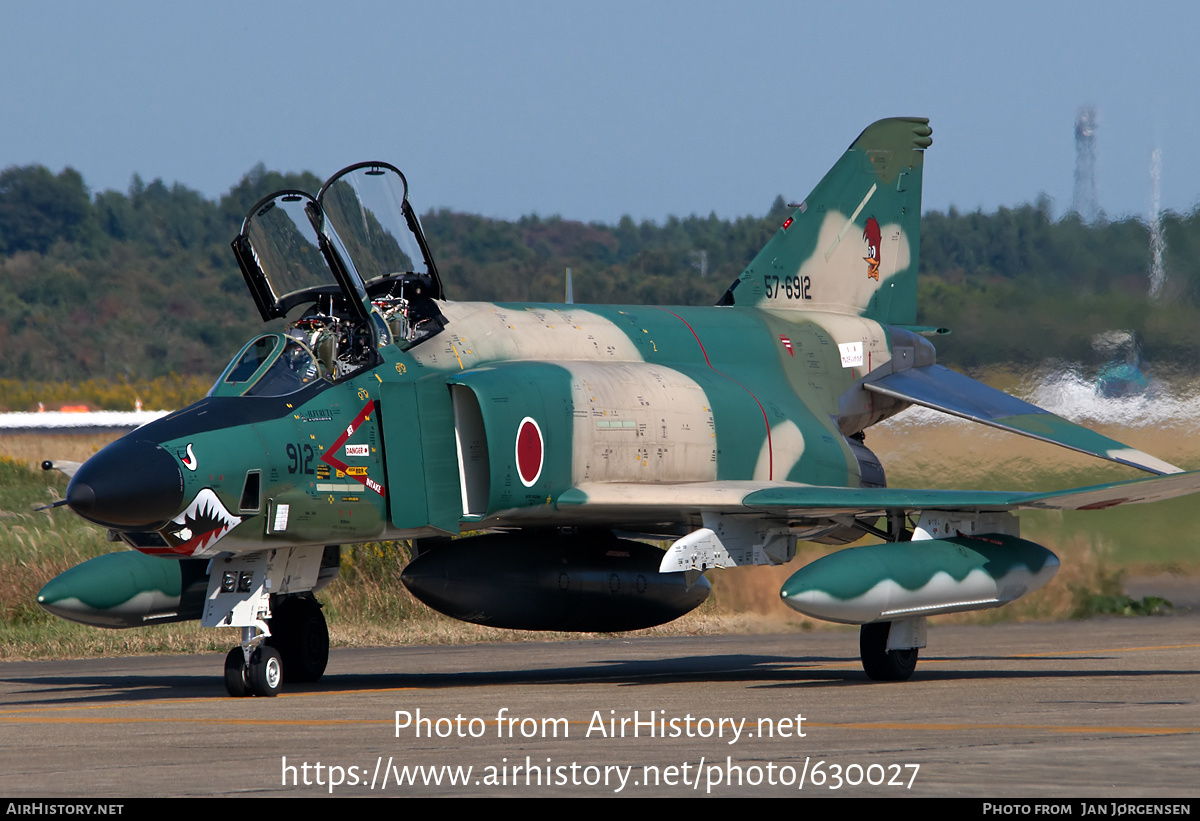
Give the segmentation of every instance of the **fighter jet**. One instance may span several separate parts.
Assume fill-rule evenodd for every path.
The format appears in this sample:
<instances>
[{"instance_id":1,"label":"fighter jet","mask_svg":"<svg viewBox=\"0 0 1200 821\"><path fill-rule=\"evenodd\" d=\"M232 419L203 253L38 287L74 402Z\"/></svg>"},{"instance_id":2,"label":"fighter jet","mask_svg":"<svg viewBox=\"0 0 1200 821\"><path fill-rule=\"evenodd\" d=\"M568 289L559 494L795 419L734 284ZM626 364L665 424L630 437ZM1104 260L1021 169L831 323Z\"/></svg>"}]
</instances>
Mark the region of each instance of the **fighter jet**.
<instances>
[{"instance_id":1,"label":"fighter jet","mask_svg":"<svg viewBox=\"0 0 1200 821\"><path fill-rule=\"evenodd\" d=\"M112 628L188 619L241 631L224 664L228 694L274 696L284 681L319 680L328 659L328 629L315 593L339 575L339 544L412 539L416 553L401 578L414 595L442 613L479 624L530 630L627 631L673 620L699 605L709 592L707 574L729 566L787 563L801 540L843 546L873 534L881 543L838 550L798 570L780 590L784 603L815 618L861 625L860 654L871 680L904 680L912 675L931 615L1001 606L1048 582L1059 565L1053 552L1019 537L1019 509L1091 509L1163 499L1200 490L1200 472L1187 472L937 365L932 328L916 326L922 171L932 132L924 118L877 121L863 132L712 307L683 307L461 302L449 300L399 170L383 162L358 163L335 174L317 193L283 190L256 203L231 246L263 321L283 320L239 350L206 397L110 444L77 469L66 492L68 506L133 549L85 561L45 585L41 605L66 618ZM863 431L914 404L1142 469L1147 478L1051 493L891 489Z\"/></svg>"}]
</instances>

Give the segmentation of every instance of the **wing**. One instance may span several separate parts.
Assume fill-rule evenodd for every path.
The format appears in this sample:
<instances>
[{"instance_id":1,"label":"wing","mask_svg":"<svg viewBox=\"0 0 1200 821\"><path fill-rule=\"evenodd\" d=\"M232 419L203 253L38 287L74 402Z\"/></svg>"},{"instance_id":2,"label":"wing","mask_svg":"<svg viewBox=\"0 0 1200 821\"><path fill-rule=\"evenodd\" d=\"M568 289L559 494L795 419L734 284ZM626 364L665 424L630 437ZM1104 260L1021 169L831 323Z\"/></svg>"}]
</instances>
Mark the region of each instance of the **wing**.
<instances>
[{"instance_id":1,"label":"wing","mask_svg":"<svg viewBox=\"0 0 1200 821\"><path fill-rule=\"evenodd\" d=\"M919 405L1011 432L1019 434L1156 474L1178 474L1182 469L1002 392L939 365L931 365L901 370L864 383L864 389L909 403Z\"/></svg>"},{"instance_id":2,"label":"wing","mask_svg":"<svg viewBox=\"0 0 1200 821\"><path fill-rule=\"evenodd\" d=\"M560 496L557 505L579 523L620 521L652 532L654 523L698 522L703 524L675 541L663 556L660 572L684 571L694 578L706 568L784 563L794 556L794 538L844 544L866 533L889 538L871 523L883 516L921 514L921 526L936 534L939 519L960 535L1007 530L1003 514L1020 509L1087 510L1163 500L1200 491L1200 470L1052 492L855 488L733 481L673 485L595 484L576 487Z\"/></svg>"},{"instance_id":3,"label":"wing","mask_svg":"<svg viewBox=\"0 0 1200 821\"><path fill-rule=\"evenodd\" d=\"M634 522L675 521L705 512L755 514L771 518L852 515L881 515L888 512L935 510L993 512L1026 509L1061 510L1093 510L1128 504L1152 502L1200 492L1200 470L1050 492L906 489L902 488L847 488L775 482L727 481L666 485L622 483L583 484L562 494L557 501L559 509L577 509L581 515Z\"/></svg>"}]
</instances>

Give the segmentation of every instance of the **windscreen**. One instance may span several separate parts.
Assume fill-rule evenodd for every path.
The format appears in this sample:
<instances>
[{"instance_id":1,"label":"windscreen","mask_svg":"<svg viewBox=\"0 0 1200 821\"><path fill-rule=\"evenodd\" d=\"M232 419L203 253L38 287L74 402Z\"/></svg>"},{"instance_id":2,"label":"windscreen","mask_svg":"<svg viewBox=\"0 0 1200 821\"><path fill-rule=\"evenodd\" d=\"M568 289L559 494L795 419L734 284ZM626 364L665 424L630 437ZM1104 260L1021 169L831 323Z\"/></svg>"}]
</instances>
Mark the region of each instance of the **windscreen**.
<instances>
[{"instance_id":1,"label":"windscreen","mask_svg":"<svg viewBox=\"0 0 1200 821\"><path fill-rule=\"evenodd\" d=\"M306 345L297 339L278 333L264 334L248 343L231 362L223 375L209 392L209 396L283 396L296 392L320 378L329 378L328 371Z\"/></svg>"}]
</instances>

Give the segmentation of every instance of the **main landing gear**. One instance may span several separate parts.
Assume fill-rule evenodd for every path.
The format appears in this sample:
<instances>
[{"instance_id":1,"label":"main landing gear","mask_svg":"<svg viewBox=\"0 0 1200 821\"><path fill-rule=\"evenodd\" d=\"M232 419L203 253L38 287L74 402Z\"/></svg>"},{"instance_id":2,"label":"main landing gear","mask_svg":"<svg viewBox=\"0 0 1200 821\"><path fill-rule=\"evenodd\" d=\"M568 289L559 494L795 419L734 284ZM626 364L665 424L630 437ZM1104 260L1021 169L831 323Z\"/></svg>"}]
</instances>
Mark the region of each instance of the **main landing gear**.
<instances>
[{"instance_id":1,"label":"main landing gear","mask_svg":"<svg viewBox=\"0 0 1200 821\"><path fill-rule=\"evenodd\" d=\"M272 600L273 617L269 620L270 636L264 638L252 627L243 627L243 642L231 649L225 660L224 681L229 696L238 697L252 695L270 697L278 694L285 679L290 682L314 682L320 679L327 665L329 646L328 628L319 603L310 593L305 593Z\"/></svg>"},{"instance_id":2,"label":"main landing gear","mask_svg":"<svg viewBox=\"0 0 1200 821\"><path fill-rule=\"evenodd\" d=\"M919 648L925 645L925 620L920 618L891 622L878 622L865 624L860 627L860 655L863 668L869 678L875 681L895 682L908 680L914 672L918 660Z\"/></svg>"}]
</instances>

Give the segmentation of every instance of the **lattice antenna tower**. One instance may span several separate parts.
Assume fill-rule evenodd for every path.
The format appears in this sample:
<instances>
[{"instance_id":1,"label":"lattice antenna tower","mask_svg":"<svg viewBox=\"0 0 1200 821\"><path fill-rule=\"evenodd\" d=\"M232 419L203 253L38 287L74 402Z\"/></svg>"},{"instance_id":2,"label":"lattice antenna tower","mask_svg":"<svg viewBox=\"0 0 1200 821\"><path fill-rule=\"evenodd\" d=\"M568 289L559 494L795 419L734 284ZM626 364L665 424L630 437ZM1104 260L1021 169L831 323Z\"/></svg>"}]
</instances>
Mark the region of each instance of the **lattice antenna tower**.
<instances>
[{"instance_id":1,"label":"lattice antenna tower","mask_svg":"<svg viewBox=\"0 0 1200 821\"><path fill-rule=\"evenodd\" d=\"M1161 177L1161 150L1155 147L1151 156L1151 172L1152 194L1150 221L1150 239L1151 261L1149 285L1149 295L1157 300L1162 294L1165 278L1165 266L1164 261L1166 246L1162 222L1160 185Z\"/></svg>"},{"instance_id":2,"label":"lattice antenna tower","mask_svg":"<svg viewBox=\"0 0 1200 821\"><path fill-rule=\"evenodd\" d=\"M1095 172L1095 150L1096 110L1090 106L1078 108L1075 124L1076 161L1072 210L1079 215L1084 222L1095 222L1099 216L1099 205L1096 191Z\"/></svg>"}]
</instances>

